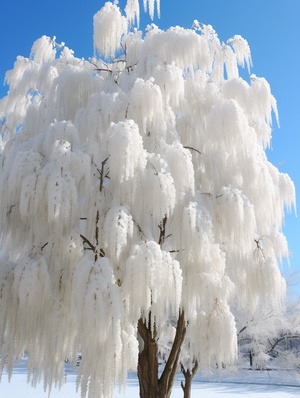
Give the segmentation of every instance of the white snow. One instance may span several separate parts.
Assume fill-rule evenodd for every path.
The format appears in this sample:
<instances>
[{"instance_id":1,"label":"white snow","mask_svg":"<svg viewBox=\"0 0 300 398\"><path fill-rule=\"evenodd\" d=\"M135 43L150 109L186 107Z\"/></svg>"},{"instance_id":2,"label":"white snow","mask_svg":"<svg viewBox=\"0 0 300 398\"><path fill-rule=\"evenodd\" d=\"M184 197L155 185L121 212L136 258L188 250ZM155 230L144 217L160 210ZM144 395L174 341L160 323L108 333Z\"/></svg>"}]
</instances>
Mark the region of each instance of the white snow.
<instances>
[{"instance_id":1,"label":"white snow","mask_svg":"<svg viewBox=\"0 0 300 398\"><path fill-rule=\"evenodd\" d=\"M106 57L112 57L120 47L120 40L123 34L125 34L127 30L127 22L125 17L121 14L120 10L116 5L109 2L106 2L103 8L94 15L94 47L102 56L102 54ZM133 14L136 15L136 10Z\"/></svg>"},{"instance_id":2,"label":"white snow","mask_svg":"<svg viewBox=\"0 0 300 398\"><path fill-rule=\"evenodd\" d=\"M216 375L211 377L200 377L196 374L192 389L191 398L231 398L238 396L257 398L291 398L299 395L300 381L296 379L294 375L287 373L260 371L243 371L238 374L221 378ZM4 372L0 385L0 398L80 398L80 391L76 392L76 376L68 369L65 376L65 383L60 390L53 387L50 394L44 391L42 383L37 384L36 388L31 387L27 382L27 376L22 364L15 367L11 382L9 382L6 374ZM121 391L116 387L114 393L114 398L139 398L138 381L135 373L131 373L128 378L125 392ZM179 376L175 382L171 398L182 398L183 394L180 384Z\"/></svg>"}]
</instances>

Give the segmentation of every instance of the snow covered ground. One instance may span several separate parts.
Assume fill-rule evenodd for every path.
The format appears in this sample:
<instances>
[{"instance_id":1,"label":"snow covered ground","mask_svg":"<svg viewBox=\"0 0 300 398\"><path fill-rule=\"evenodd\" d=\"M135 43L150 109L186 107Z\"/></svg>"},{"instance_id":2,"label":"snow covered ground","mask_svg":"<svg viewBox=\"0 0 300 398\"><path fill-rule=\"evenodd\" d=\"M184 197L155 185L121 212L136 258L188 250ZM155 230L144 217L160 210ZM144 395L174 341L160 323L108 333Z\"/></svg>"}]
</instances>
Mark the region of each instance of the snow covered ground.
<instances>
[{"instance_id":1,"label":"snow covered ground","mask_svg":"<svg viewBox=\"0 0 300 398\"><path fill-rule=\"evenodd\" d=\"M192 394L192 398L233 398L240 395L244 398L250 397L257 398L293 398L300 395L300 381L296 376L286 372L281 372L243 371L230 376L222 377L216 375L204 378L197 375L193 384ZM0 398L48 398L48 392L44 392L42 385L38 385L34 390L27 382L26 372L22 362L16 365L12 379L9 384L6 373L2 376L2 380L0 384ZM76 375L70 371L66 371L66 382L61 390L53 389L50 395L50 398L80 398L80 392L76 393L75 383ZM116 389L114 398L135 398L139 397L137 380L135 374L130 374L128 380L125 395ZM172 393L172 398L182 398L182 391L180 387L180 380L178 379Z\"/></svg>"},{"instance_id":2,"label":"snow covered ground","mask_svg":"<svg viewBox=\"0 0 300 398\"><path fill-rule=\"evenodd\" d=\"M238 383L212 383L204 382L195 384L192 391L192 398L233 398L240 395L244 398L248 397L259 398L294 398L300 394L300 387L293 387L273 385L265 385ZM15 374L10 384L4 377L0 385L0 394L1 398L48 398L48 393L44 392L40 384L35 390L26 383L26 376L23 374ZM75 393L75 383L72 381L66 383L60 391L55 389L50 393L50 398L80 398L80 393ZM115 398L139 398L137 382L129 382L126 391L125 395L120 394L116 390ZM172 398L182 398L182 391L177 383L172 394Z\"/></svg>"}]
</instances>

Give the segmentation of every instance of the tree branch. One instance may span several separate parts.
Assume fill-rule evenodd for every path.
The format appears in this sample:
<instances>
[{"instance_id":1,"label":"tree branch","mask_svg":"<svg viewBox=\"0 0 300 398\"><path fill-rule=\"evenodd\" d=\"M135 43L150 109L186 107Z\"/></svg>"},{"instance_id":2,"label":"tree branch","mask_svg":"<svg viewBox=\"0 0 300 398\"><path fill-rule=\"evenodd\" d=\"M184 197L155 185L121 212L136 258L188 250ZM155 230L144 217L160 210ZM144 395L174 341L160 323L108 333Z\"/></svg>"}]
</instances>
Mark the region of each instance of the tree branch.
<instances>
[{"instance_id":1,"label":"tree branch","mask_svg":"<svg viewBox=\"0 0 300 398\"><path fill-rule=\"evenodd\" d=\"M141 319L139 319L138 322L138 332L142 338L144 342L146 342L148 337L148 330L144 323L145 322Z\"/></svg>"},{"instance_id":2,"label":"tree branch","mask_svg":"<svg viewBox=\"0 0 300 398\"><path fill-rule=\"evenodd\" d=\"M191 150L196 152L200 154L201 155L203 154L198 150L192 147L188 146L183 146L183 148Z\"/></svg>"},{"instance_id":3,"label":"tree branch","mask_svg":"<svg viewBox=\"0 0 300 398\"><path fill-rule=\"evenodd\" d=\"M104 184L104 180L105 178L108 174L107 172L105 175L104 170L104 168L106 163L109 158L109 155L106 159L101 162L101 168L100 172L98 169L100 176L100 182L99 191L102 192Z\"/></svg>"},{"instance_id":4,"label":"tree branch","mask_svg":"<svg viewBox=\"0 0 300 398\"><path fill-rule=\"evenodd\" d=\"M95 253L96 248L86 237L81 234L80 235L81 239L82 237L83 242L87 244L91 250L93 250Z\"/></svg>"},{"instance_id":5,"label":"tree branch","mask_svg":"<svg viewBox=\"0 0 300 398\"><path fill-rule=\"evenodd\" d=\"M172 347L167 361L163 372L160 378L160 382L163 391L166 391L171 384L172 386L177 371L181 349L183 343L185 338L186 330L186 324L183 310L180 310L178 318L177 323L176 333L174 338Z\"/></svg>"},{"instance_id":6,"label":"tree branch","mask_svg":"<svg viewBox=\"0 0 300 398\"><path fill-rule=\"evenodd\" d=\"M268 353L274 350L277 345L282 341L283 341L287 339L291 340L294 339L300 339L300 335L294 334L296 335L286 335L276 340L275 342L267 352Z\"/></svg>"},{"instance_id":7,"label":"tree branch","mask_svg":"<svg viewBox=\"0 0 300 398\"><path fill-rule=\"evenodd\" d=\"M47 242L41 247L41 251L43 251L43 249L47 246L49 242Z\"/></svg>"},{"instance_id":8,"label":"tree branch","mask_svg":"<svg viewBox=\"0 0 300 398\"><path fill-rule=\"evenodd\" d=\"M158 226L160 230L159 242L158 243L161 247L164 242L165 240L165 234L166 230L165 230L167 219L167 215L165 215L159 226Z\"/></svg>"}]
</instances>

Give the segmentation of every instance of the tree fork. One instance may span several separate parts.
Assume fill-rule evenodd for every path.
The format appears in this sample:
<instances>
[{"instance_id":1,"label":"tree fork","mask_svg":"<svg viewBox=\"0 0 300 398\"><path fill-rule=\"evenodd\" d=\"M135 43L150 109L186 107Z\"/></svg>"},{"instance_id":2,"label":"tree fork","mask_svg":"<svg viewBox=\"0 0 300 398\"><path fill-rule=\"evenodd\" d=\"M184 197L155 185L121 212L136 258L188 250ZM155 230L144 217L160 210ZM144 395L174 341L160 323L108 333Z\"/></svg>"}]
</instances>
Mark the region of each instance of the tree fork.
<instances>
[{"instance_id":1,"label":"tree fork","mask_svg":"<svg viewBox=\"0 0 300 398\"><path fill-rule=\"evenodd\" d=\"M181 367L181 371L184 376L185 380L185 382L181 382L181 387L183 391L184 395L184 398L190 398L191 396L191 389L193 377L194 377L197 371L198 367L198 361L196 360L192 369L185 370L184 366L182 364Z\"/></svg>"},{"instance_id":2,"label":"tree fork","mask_svg":"<svg viewBox=\"0 0 300 398\"><path fill-rule=\"evenodd\" d=\"M151 326L151 321L147 326L144 320L140 319L138 323L138 331L144 343L143 350L139 353L138 370L138 374L140 389L140 398L168 398L170 397L176 374L179 364L181 348L186 334L186 325L184 317L184 312L180 311L177 323L176 333L170 353L164 369L160 378L158 378L158 348L155 331L152 333Z\"/></svg>"}]
</instances>

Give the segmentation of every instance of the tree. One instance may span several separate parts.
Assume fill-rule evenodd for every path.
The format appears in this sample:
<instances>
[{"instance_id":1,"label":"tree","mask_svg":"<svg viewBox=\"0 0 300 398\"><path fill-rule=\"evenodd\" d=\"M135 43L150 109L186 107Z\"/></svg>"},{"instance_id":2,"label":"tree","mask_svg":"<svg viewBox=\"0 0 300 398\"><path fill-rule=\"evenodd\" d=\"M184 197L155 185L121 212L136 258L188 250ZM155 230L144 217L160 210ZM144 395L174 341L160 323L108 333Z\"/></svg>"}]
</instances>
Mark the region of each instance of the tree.
<instances>
[{"instance_id":1,"label":"tree","mask_svg":"<svg viewBox=\"0 0 300 398\"><path fill-rule=\"evenodd\" d=\"M33 45L30 58L18 57L13 68L5 77L11 88L0 104L2 131L0 177L1 203L0 334L1 366L11 374L14 360L24 353L28 352L28 372L34 385L42 378L46 386L64 383L64 359L75 362L80 351L82 358L78 373L78 383L83 395L112 397L115 380L125 385L128 370L138 368L141 397L169 397L179 363L186 374L192 374L196 364L200 369L232 363L236 360L237 346L235 319L231 307L235 303L253 310L264 302L273 307L280 306L284 296L285 284L278 267L278 259L288 255L287 242L281 230L285 208L290 209L296 201L293 182L268 161L265 151L271 140L272 111L277 118L276 102L265 79L252 75L245 81L239 75L239 67L252 67L249 45L241 36L235 36L225 44L221 43L212 27L195 22L192 29L176 27L163 31L153 24L144 32L129 27L139 18L138 1L127 1L125 18L116 4L108 3L94 16L94 38L95 56L89 60L77 59L69 48L47 37L40 38ZM149 11L153 16L155 2L149 0Z\"/></svg>"},{"instance_id":2,"label":"tree","mask_svg":"<svg viewBox=\"0 0 300 398\"><path fill-rule=\"evenodd\" d=\"M240 366L244 366L246 360L251 369L278 369L299 372L300 323L299 314L299 300L288 302L284 311L277 311L271 308L264 308L254 314L250 314L245 311L234 314L237 321L239 354L240 358Z\"/></svg>"}]
</instances>

